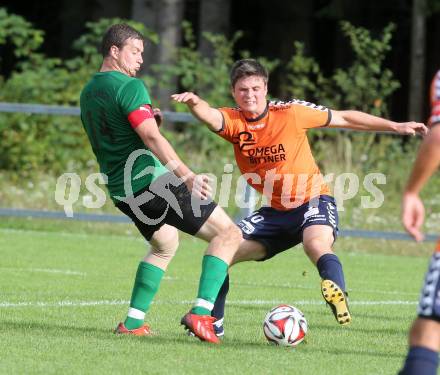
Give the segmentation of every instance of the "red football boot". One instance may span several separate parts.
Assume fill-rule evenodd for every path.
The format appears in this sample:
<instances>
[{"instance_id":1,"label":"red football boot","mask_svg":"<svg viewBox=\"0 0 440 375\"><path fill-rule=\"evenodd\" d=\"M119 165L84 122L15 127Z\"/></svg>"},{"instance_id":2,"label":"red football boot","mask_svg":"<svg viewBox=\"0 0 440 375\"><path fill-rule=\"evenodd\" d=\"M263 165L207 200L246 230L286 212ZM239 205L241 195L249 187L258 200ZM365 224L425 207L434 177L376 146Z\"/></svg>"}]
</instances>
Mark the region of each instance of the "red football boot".
<instances>
[{"instance_id":1,"label":"red football boot","mask_svg":"<svg viewBox=\"0 0 440 375\"><path fill-rule=\"evenodd\" d=\"M152 333L150 327L146 324L136 329L132 329L132 330L127 329L123 323L121 321L117 327L114 332L116 334L125 334L137 336L148 336L152 335Z\"/></svg>"},{"instance_id":2,"label":"red football boot","mask_svg":"<svg viewBox=\"0 0 440 375\"><path fill-rule=\"evenodd\" d=\"M214 332L213 323L215 320L215 318L208 315L198 315L188 312L181 320L181 324L201 340L216 344L220 343L219 339Z\"/></svg>"}]
</instances>

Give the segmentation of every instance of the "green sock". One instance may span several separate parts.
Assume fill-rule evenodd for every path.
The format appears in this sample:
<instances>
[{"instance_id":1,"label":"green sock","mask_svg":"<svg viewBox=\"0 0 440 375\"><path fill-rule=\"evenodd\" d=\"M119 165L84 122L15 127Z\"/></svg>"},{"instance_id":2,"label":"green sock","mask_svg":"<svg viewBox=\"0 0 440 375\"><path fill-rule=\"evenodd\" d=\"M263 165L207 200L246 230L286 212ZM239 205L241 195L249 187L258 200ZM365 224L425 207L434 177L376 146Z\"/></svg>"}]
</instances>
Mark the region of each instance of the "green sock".
<instances>
[{"instance_id":1,"label":"green sock","mask_svg":"<svg viewBox=\"0 0 440 375\"><path fill-rule=\"evenodd\" d=\"M124 323L125 327L130 330L138 328L142 326L144 322L145 313L148 309L159 287L164 271L161 269L151 264L144 262L140 262L138 268L132 293L130 304L130 308L126 319Z\"/></svg>"},{"instance_id":2,"label":"green sock","mask_svg":"<svg viewBox=\"0 0 440 375\"><path fill-rule=\"evenodd\" d=\"M202 271L200 279L196 304L191 311L193 314L200 315L210 315L212 309L218 293L226 277L228 270L228 264L219 258L211 255L204 255L202 263Z\"/></svg>"}]
</instances>

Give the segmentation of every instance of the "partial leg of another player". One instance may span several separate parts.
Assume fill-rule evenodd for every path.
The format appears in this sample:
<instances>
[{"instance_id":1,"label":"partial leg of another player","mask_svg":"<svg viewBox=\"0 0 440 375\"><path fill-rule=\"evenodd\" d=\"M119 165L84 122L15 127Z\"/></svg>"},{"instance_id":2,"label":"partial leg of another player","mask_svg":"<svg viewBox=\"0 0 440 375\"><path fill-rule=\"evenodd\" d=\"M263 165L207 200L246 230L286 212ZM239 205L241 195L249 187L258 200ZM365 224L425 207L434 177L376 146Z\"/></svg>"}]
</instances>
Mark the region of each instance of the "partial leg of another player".
<instances>
[{"instance_id":1,"label":"partial leg of another player","mask_svg":"<svg viewBox=\"0 0 440 375\"><path fill-rule=\"evenodd\" d=\"M331 308L336 319L341 325L345 325L351 323L351 316L348 306L343 269L338 257L333 253L332 248L334 237L333 227L326 225L311 225L303 229L303 244L305 252L312 262L315 264L322 279L321 286L322 294L326 302Z\"/></svg>"},{"instance_id":2,"label":"partial leg of another player","mask_svg":"<svg viewBox=\"0 0 440 375\"><path fill-rule=\"evenodd\" d=\"M423 287L420 296L418 308L418 317L414 322L409 335L409 349L405 361L404 366L399 375L436 375L439 362L438 355L440 347L440 251L438 250L432 255L428 270L426 274Z\"/></svg>"},{"instance_id":3,"label":"partial leg of another player","mask_svg":"<svg viewBox=\"0 0 440 375\"><path fill-rule=\"evenodd\" d=\"M404 366L399 375L436 375L439 361L438 356L440 345L440 323L437 321L418 317L414 322L410 332L409 343L410 347L406 358Z\"/></svg>"}]
</instances>

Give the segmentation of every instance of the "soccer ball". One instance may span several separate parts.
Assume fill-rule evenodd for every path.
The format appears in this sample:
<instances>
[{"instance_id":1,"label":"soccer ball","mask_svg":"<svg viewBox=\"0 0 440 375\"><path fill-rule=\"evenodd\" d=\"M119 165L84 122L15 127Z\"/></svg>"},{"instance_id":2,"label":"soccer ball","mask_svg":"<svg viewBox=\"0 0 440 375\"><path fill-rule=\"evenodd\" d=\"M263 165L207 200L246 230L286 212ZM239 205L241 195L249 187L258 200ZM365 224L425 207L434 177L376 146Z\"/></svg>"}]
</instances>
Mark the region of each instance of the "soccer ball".
<instances>
[{"instance_id":1,"label":"soccer ball","mask_svg":"<svg viewBox=\"0 0 440 375\"><path fill-rule=\"evenodd\" d=\"M303 341L308 329L308 325L303 313L298 309L289 305L284 304L273 308L267 314L264 320L263 327L264 334L268 341L277 345L294 347Z\"/></svg>"}]
</instances>

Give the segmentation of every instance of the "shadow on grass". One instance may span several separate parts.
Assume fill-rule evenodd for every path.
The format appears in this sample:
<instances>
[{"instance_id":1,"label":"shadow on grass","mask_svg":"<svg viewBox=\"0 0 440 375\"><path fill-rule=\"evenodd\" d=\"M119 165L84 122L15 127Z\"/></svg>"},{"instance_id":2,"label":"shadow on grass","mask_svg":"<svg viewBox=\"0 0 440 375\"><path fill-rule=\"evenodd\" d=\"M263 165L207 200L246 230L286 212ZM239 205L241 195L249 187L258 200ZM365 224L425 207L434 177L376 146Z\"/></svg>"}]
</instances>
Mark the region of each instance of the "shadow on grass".
<instances>
[{"instance_id":1,"label":"shadow on grass","mask_svg":"<svg viewBox=\"0 0 440 375\"><path fill-rule=\"evenodd\" d=\"M59 337L60 333L60 330L64 332L78 333L85 334L83 333L92 334L109 334L113 332L111 329L101 329L94 326L89 327L68 325L69 324L51 323L53 322L44 323L27 321L17 322L4 321L0 321L0 332L3 332L11 330L15 332L20 331L28 333L28 331L44 331L45 335L51 335Z\"/></svg>"},{"instance_id":2,"label":"shadow on grass","mask_svg":"<svg viewBox=\"0 0 440 375\"><path fill-rule=\"evenodd\" d=\"M27 335L34 333L40 336L40 331L45 333L43 334L46 341L48 336L59 337L62 330L64 336L91 336L96 339L113 340L121 340L124 342L133 341L141 343L151 343L155 345L190 345L195 348L205 346L210 349L224 351L237 350L244 351L263 350L271 354L275 350L291 351L315 355L319 353L333 355L347 355L369 357L377 357L402 358L402 355L374 350L338 349L325 350L303 344L297 349L278 347L267 343L263 341L256 342L239 338L224 339L220 345L215 345L202 342L196 338L187 336L183 331L176 330L175 335L171 336L162 335L158 332L151 336L146 337L142 337L119 335L115 335L112 329L105 329L94 327L75 326L64 324L47 324L36 322L16 322L0 321L0 333L5 333L8 331L13 331L15 336L20 332ZM314 329L335 330L342 330L339 326L314 325ZM383 334L383 330L377 330Z\"/></svg>"},{"instance_id":3,"label":"shadow on grass","mask_svg":"<svg viewBox=\"0 0 440 375\"><path fill-rule=\"evenodd\" d=\"M345 327L339 327L336 322L335 325L319 324L309 324L309 329L314 330L325 330L340 333L343 331L348 332L346 333L353 332L360 333L369 335L373 334L377 334L382 336L385 335L398 335L407 334L407 331L397 328L369 328L360 326L356 326L355 322L350 325L351 326Z\"/></svg>"},{"instance_id":4,"label":"shadow on grass","mask_svg":"<svg viewBox=\"0 0 440 375\"><path fill-rule=\"evenodd\" d=\"M240 351L252 350L256 348L273 352L275 350L291 351L295 353L301 353L305 355L311 355L315 356L318 354L326 354L332 356L343 356L368 357L396 358L400 359L403 358L403 354L393 354L388 352L376 350L348 349L341 349L333 348L326 350L310 346L307 344L302 343L297 348L283 347L278 347L278 346L262 342L261 343L251 342L245 340L235 339L235 340L225 343L225 346L235 346L240 349Z\"/></svg>"},{"instance_id":5,"label":"shadow on grass","mask_svg":"<svg viewBox=\"0 0 440 375\"><path fill-rule=\"evenodd\" d=\"M169 333L162 335L160 331L155 331L153 335L143 337L123 335L115 335L113 329L101 328L94 326L87 327L81 326L76 326L59 323L46 323L26 321L20 322L13 322L0 320L0 334L5 334L10 330L15 336L21 333L27 336L34 334L45 338L52 337L60 338L60 332L65 336L76 336L81 337L88 336L96 339L113 340L121 340L125 342L134 340L138 342L147 342L155 344L162 344L167 345L171 344L198 345L206 345L210 347L217 348L221 346L213 345L203 342L196 338L188 336L181 328L177 328L172 337ZM40 334L43 332L44 336Z\"/></svg>"},{"instance_id":6,"label":"shadow on grass","mask_svg":"<svg viewBox=\"0 0 440 375\"><path fill-rule=\"evenodd\" d=\"M404 319L400 316L384 315L365 313L358 313L354 314L354 321L349 327L341 327L334 319L330 310L323 306L322 312L328 315L329 322L334 320L334 324L313 324L310 319L308 319L310 327L334 331L347 330L354 332L369 333L388 334L399 335L397 334L407 333L398 328L385 328L381 327L375 328L368 328L363 325L363 319L376 320L382 322L388 322L392 319L395 324L396 319L402 320L402 324L407 324L413 320ZM263 319L268 309L264 306L236 305L232 305L227 308L232 308L237 310L252 311L261 315L262 319ZM306 317L315 316L320 316L321 314L315 311L312 313L306 314ZM307 310L299 308L304 312Z\"/></svg>"},{"instance_id":7,"label":"shadow on grass","mask_svg":"<svg viewBox=\"0 0 440 375\"><path fill-rule=\"evenodd\" d=\"M326 350L312 348L307 351L314 354L319 353L328 354L334 356L342 355L346 355L358 357L374 357L393 358L403 359L403 354L394 354L387 352L383 352L375 350L346 350L348 349L342 350L333 349L331 350Z\"/></svg>"},{"instance_id":8,"label":"shadow on grass","mask_svg":"<svg viewBox=\"0 0 440 375\"><path fill-rule=\"evenodd\" d=\"M382 314L374 314L362 312L361 313L357 312L354 314L356 318L360 320L361 318L379 320L383 322L387 322L391 319L395 322L399 321L400 323L404 324L408 324L408 321L412 321L416 316L416 312L415 308L413 312L408 318L408 315L403 316L400 314L395 314L391 315L391 314L386 315Z\"/></svg>"}]
</instances>

